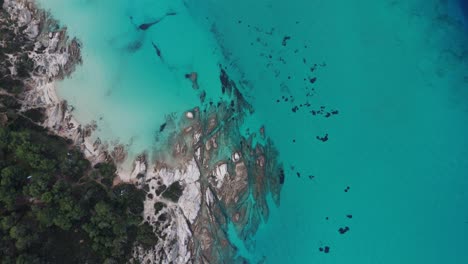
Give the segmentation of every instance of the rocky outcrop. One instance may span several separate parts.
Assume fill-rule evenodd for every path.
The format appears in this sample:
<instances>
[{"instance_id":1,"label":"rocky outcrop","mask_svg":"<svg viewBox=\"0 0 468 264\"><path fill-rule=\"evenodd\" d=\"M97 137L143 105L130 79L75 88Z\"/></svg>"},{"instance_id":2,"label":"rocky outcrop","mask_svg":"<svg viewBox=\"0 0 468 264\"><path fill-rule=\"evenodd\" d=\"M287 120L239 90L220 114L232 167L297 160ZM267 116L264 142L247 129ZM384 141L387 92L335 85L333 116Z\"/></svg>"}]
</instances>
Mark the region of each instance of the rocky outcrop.
<instances>
[{"instance_id":1,"label":"rocky outcrop","mask_svg":"<svg viewBox=\"0 0 468 264\"><path fill-rule=\"evenodd\" d=\"M267 195L270 194L278 205L281 185L282 167L277 160L277 153L271 142L263 137L264 127L260 132L258 138L255 134L247 136L242 134L240 128L246 115L250 114L252 110L225 71L221 70L222 89L232 100L205 104L202 109L196 108L184 113L174 131L167 131L169 136L165 145L156 153L150 170L139 174L138 184L148 192L145 208L145 218L154 228L160 238L167 246L159 245L149 251L140 248L135 251L134 258L146 263L243 263L244 259L236 255L236 249L227 236L228 224L233 224L237 233L243 240L248 241L256 231L261 221L266 221L268 217ZM175 182L184 189L176 204L163 195Z\"/></svg>"},{"instance_id":2,"label":"rocky outcrop","mask_svg":"<svg viewBox=\"0 0 468 264\"><path fill-rule=\"evenodd\" d=\"M33 109L44 109L45 119L38 123L58 135L69 139L82 149L88 159L94 164L106 160L109 156L106 148L97 141L91 142L89 136L95 127L91 125L83 126L74 119L66 102L57 97L55 89L55 81L62 79L70 75L77 65L81 63L80 44L77 39L69 39L65 28L61 28L55 20L46 12L36 8L33 0L4 0L2 8L6 15L1 22L5 30L10 33L3 40L3 47L15 47L15 51L2 50L2 55L6 57L1 66L2 71L1 82L13 86L18 82L24 84L25 90L19 93L23 112ZM115 160L122 159L125 155L122 149L117 148L113 150Z\"/></svg>"}]
</instances>

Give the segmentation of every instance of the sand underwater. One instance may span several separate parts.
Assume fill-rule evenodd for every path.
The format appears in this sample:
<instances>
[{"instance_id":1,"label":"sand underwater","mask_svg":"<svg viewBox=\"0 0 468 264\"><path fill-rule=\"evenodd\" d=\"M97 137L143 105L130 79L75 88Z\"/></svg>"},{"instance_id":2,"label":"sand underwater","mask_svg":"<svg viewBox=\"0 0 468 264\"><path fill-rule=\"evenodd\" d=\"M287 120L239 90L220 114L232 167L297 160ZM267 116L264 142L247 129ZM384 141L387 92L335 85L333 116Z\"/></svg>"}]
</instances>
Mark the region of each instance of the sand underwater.
<instances>
[{"instance_id":1,"label":"sand underwater","mask_svg":"<svg viewBox=\"0 0 468 264\"><path fill-rule=\"evenodd\" d=\"M169 1L139 0L37 0L83 43L83 63L71 77L58 84L58 94L75 107L74 114L82 123L97 122L98 130L95 135L106 141L127 144L131 157L158 146L157 133L167 114L178 114L199 104L200 89L196 91L184 74L198 72L200 88L206 91L206 102L220 98L219 64L225 65L256 112L245 125L246 132L256 130L263 124L273 140L287 169L279 207L272 206L270 216L251 241L240 241L232 230L231 239L239 248L239 253L256 263L468 263L468 50L467 31L468 2L455 0L355 0L226 1L204 0ZM159 21L145 30L138 30L138 25Z\"/></svg>"}]
</instances>

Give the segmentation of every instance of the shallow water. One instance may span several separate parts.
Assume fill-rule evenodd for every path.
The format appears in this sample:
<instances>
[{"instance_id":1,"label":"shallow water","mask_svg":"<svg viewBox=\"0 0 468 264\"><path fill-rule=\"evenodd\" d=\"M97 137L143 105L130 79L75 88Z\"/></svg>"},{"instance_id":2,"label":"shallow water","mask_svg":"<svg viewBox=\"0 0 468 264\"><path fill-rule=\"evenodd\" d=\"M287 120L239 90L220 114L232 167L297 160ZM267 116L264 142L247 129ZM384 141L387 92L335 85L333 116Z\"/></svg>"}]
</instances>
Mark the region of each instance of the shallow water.
<instances>
[{"instance_id":1,"label":"shallow water","mask_svg":"<svg viewBox=\"0 0 468 264\"><path fill-rule=\"evenodd\" d=\"M413 0L401 1L370 0L344 1L261 0L255 1L142 1L40 0L83 44L84 63L71 78L60 84L59 94L76 106L76 116L85 123L97 119L100 130L97 135L108 140L119 138L121 142L132 143L131 152L137 153L156 144L154 137L165 116L172 112L181 112L199 104L198 93L182 75L195 70L200 75L200 86L207 91L208 99L220 97L218 63L227 64L257 112L244 127L254 129L263 123L279 150L288 172L281 196L281 207L272 210L268 222L263 224L254 240L245 243L239 253L255 261L270 263L468 263L468 192L468 141L466 137L468 130L468 82L466 29L460 1ZM168 17L144 33L136 30L129 17L137 24L154 20L168 11L176 11L179 15ZM309 112L325 105L325 111L338 110L339 114L327 117ZM132 53L125 48L136 40L142 40L141 49ZM155 55L152 40L159 45L165 62ZM330 137L325 143L315 138L326 134ZM330 253L319 252L319 247L330 246ZM338 228L350 227L350 232L339 234ZM318 78L312 85L310 78Z\"/></svg>"},{"instance_id":2,"label":"shallow water","mask_svg":"<svg viewBox=\"0 0 468 264\"><path fill-rule=\"evenodd\" d=\"M118 139L120 143L130 144L130 155L137 155L152 145L155 139L155 133L165 121L165 116L174 112L179 113L199 103L198 91L192 89L191 82L185 79L185 74L196 71L200 77L199 85L206 89L208 94L216 98L220 96L218 76L211 73L219 71L215 43L205 31L194 22L180 2L162 1L137 1L117 0L92 1L74 0L70 1L54 0L39 1L44 8L51 9L53 15L69 28L70 35L78 37L83 45L83 65L73 74L72 78L60 83L59 95L65 98L75 109L75 116L85 124L96 120L99 130L96 135L107 141L114 141ZM146 31L138 30L140 24L153 22L158 19L162 20ZM177 12L176 16L170 16L160 19L168 12ZM162 52L159 58L153 44Z\"/></svg>"}]
</instances>

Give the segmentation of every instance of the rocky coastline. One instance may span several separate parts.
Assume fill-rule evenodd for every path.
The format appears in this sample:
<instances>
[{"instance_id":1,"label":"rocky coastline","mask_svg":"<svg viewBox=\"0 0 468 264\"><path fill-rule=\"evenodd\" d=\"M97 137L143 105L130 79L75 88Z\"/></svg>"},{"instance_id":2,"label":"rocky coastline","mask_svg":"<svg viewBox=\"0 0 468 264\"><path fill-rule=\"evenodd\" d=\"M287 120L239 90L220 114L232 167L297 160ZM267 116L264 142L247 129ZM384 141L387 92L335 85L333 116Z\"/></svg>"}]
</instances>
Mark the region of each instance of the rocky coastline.
<instances>
[{"instance_id":1,"label":"rocky coastline","mask_svg":"<svg viewBox=\"0 0 468 264\"><path fill-rule=\"evenodd\" d=\"M238 235L247 242L256 231L260 223L267 220L269 211L266 198L270 193L277 206L284 175L277 153L272 143L264 134L264 130L247 136L242 135L241 128L244 118L252 112L252 108L244 99L241 93L224 69L220 66L220 86L227 99L216 102L206 102L188 111L179 118L171 116L166 121L174 125L165 128L166 139L154 155L142 154L135 160L132 171L119 170L119 178L114 181L116 185L121 181L133 183L147 193L144 205L144 220L152 226L160 241L154 248L135 247L132 260L145 263L245 263L245 259L237 255L235 246L228 239L228 226L232 223ZM14 84L17 80L23 82L27 88L22 91L6 90L1 93L15 94L21 99L21 112L40 112L43 117L35 122L54 134L67 139L80 148L92 165L107 161L113 161L118 165L127 159L124 146L120 145L111 146L101 143L99 139L93 141L90 136L96 128L95 124L82 125L73 118L73 109L57 96L54 82L68 77L81 62L80 43L77 39L69 39L66 32L48 13L36 7L33 0L3 0L3 11L9 13L9 18L0 24L15 27L13 39L22 45L21 51L14 56L6 51L2 69L9 69L1 73L3 82Z\"/></svg>"},{"instance_id":2,"label":"rocky coastline","mask_svg":"<svg viewBox=\"0 0 468 264\"><path fill-rule=\"evenodd\" d=\"M220 75L223 90L231 100L206 105L202 108L197 107L187 112L178 120L167 120L177 124L172 131L166 132L171 135L155 156L154 165L147 167L145 159L139 160L145 166L137 166L138 172L132 173L138 178L137 185L147 191L147 197L145 203L144 218L155 228L157 235L164 238L164 243L151 250L136 249L134 257L142 262L157 263L229 263L245 263L245 259L236 255L236 248L228 239L228 225L232 223L238 235L246 242L255 234L260 223L267 220L269 212L266 196L270 194L278 206L283 174L282 165L277 161L278 155L271 141L264 137L264 129L247 137L242 135L240 128L246 115L250 114L252 108L244 99L234 83L221 68ZM164 195L172 190L175 184L181 190L174 200L172 195Z\"/></svg>"},{"instance_id":3,"label":"rocky coastline","mask_svg":"<svg viewBox=\"0 0 468 264\"><path fill-rule=\"evenodd\" d=\"M55 82L69 76L81 62L80 44L77 39L69 39L66 32L66 28L61 28L58 23L46 12L37 8L33 0L5 0L2 7L9 15L9 21L1 21L5 25L14 25L18 44L22 46L21 51L13 56L7 53L6 68L10 69L1 76L11 82L19 81L23 82L26 88L19 94L23 112L34 110L41 112L45 118L37 123L47 128L53 133L70 140L81 149L87 158L94 164L104 161L109 159L109 152L97 142L91 142L89 137L95 128L92 124L83 126L73 118L72 109L68 106L66 101L62 100L56 95ZM22 67L21 60L25 60L28 66L24 75L19 74L18 68Z\"/></svg>"}]
</instances>

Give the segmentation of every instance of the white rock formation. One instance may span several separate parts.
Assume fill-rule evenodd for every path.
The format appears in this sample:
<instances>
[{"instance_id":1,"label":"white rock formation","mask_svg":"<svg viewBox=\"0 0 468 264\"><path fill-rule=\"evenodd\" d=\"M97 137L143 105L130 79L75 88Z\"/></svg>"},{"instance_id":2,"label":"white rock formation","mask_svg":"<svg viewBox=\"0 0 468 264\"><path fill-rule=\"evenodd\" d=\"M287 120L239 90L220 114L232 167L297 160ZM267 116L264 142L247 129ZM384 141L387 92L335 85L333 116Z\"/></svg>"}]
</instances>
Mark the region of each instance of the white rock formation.
<instances>
[{"instance_id":1,"label":"white rock formation","mask_svg":"<svg viewBox=\"0 0 468 264\"><path fill-rule=\"evenodd\" d=\"M153 172L147 172L144 182L147 186L148 196L153 198L146 199L144 207L144 219L152 225L159 236L165 237L163 242L157 244L152 250L145 250L139 247L134 251L134 258L143 263L188 263L191 256L189 245L192 235L188 223L193 224L197 216L200 209L201 199L200 180L200 172L194 158L182 169L173 169L165 168L157 169L153 168ZM157 191L163 186L169 186L178 181L184 189L177 203L175 203L162 197L162 192ZM164 204L164 208L157 212L155 211L155 203ZM162 214L166 216L161 218Z\"/></svg>"}]
</instances>

